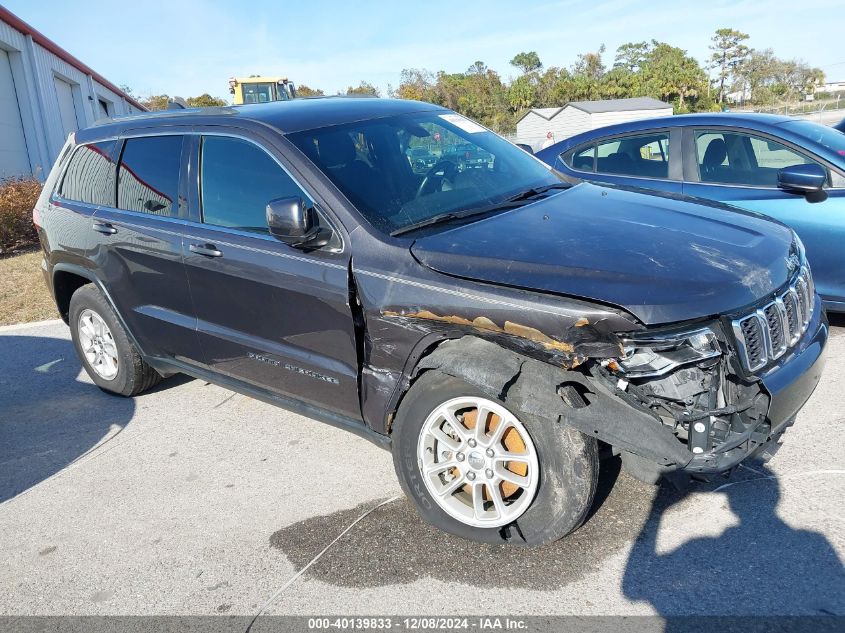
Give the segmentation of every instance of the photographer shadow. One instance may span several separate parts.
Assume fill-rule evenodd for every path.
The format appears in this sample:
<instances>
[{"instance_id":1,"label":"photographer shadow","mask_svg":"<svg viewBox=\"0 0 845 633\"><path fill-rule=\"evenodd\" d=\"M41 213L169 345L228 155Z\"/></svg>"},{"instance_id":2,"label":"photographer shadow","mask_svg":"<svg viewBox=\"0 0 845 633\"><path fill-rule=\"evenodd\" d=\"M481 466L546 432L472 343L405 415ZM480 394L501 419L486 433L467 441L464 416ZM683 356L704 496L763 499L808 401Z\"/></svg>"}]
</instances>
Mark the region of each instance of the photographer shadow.
<instances>
[{"instance_id":1,"label":"photographer shadow","mask_svg":"<svg viewBox=\"0 0 845 633\"><path fill-rule=\"evenodd\" d=\"M63 338L9 335L0 336L0 503L15 497L67 467L96 447L116 436L134 418L135 400L106 394L91 383L82 380L83 372L71 342Z\"/></svg>"},{"instance_id":2,"label":"photographer shadow","mask_svg":"<svg viewBox=\"0 0 845 633\"><path fill-rule=\"evenodd\" d=\"M845 614L845 569L831 544L821 533L790 527L775 513L781 494L781 483L765 466L753 465L753 476L717 486L709 494L725 494L728 507L737 522L718 535L692 538L673 548L662 548L657 540L684 538L671 525L679 518L670 513L686 496L663 487L655 500L651 514L634 543L626 565L622 587L627 598L648 603L661 616L698 615L766 615L817 616ZM666 621L666 631L685 630L688 622ZM716 513L699 517L701 524L725 520ZM690 526L690 519L686 515L679 525Z\"/></svg>"}]
</instances>

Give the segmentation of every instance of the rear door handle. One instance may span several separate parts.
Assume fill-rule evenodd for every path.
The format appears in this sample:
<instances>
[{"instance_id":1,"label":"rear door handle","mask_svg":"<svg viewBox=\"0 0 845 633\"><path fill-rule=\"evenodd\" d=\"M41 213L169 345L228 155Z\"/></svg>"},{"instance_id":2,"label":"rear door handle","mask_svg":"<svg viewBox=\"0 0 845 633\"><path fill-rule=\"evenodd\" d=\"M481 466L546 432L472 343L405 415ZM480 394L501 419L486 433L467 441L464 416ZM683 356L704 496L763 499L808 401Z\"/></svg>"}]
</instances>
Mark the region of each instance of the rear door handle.
<instances>
[{"instance_id":1,"label":"rear door handle","mask_svg":"<svg viewBox=\"0 0 845 633\"><path fill-rule=\"evenodd\" d=\"M112 224L104 222L94 222L92 227L94 231L107 235L111 235L117 233L117 230Z\"/></svg>"},{"instance_id":2,"label":"rear door handle","mask_svg":"<svg viewBox=\"0 0 845 633\"><path fill-rule=\"evenodd\" d=\"M212 244L192 244L188 247L190 251L197 254L209 257L222 257L223 253L219 250Z\"/></svg>"}]
</instances>

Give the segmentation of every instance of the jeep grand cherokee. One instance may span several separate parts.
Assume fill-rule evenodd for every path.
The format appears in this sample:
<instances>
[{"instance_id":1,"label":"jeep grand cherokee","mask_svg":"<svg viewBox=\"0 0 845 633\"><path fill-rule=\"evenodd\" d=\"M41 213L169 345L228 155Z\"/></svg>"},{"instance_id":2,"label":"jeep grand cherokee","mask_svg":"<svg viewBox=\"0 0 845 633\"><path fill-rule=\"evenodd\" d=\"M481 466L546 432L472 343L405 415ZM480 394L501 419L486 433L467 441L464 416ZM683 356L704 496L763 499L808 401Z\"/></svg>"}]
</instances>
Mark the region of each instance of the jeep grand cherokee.
<instances>
[{"instance_id":1,"label":"jeep grand cherokee","mask_svg":"<svg viewBox=\"0 0 845 633\"><path fill-rule=\"evenodd\" d=\"M585 184L570 187L551 169L490 131L444 108L411 101L336 98L161 113L115 120L75 134L64 147L34 212L44 253L43 272L87 374L103 390L133 397L169 374L183 372L353 431L392 451L399 481L425 520L449 532L484 542L541 543L564 536L584 522L596 489L599 449L621 455L624 467L641 479L725 472L752 454L770 452L818 383L828 330L801 243L789 228L756 215L688 199ZM413 138L440 145L440 157L469 144L491 158L482 168L467 170L445 157L417 175L405 156Z\"/></svg>"}]
</instances>

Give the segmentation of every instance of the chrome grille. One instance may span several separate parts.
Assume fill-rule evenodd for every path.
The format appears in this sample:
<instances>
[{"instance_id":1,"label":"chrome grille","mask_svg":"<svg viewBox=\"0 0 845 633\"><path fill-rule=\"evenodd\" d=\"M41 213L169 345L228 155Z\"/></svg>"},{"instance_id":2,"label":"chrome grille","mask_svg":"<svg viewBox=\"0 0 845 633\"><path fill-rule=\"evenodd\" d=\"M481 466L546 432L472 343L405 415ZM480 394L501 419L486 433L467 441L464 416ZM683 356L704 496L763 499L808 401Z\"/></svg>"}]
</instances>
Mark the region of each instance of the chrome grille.
<instances>
[{"instance_id":1,"label":"chrome grille","mask_svg":"<svg viewBox=\"0 0 845 633\"><path fill-rule=\"evenodd\" d=\"M760 369L785 354L787 350L796 344L806 330L812 315L814 291L813 281L808 268L804 267L788 290L771 302L759 308L753 313L733 320L732 325L737 344L743 364L748 371L752 372Z\"/></svg>"}]
</instances>

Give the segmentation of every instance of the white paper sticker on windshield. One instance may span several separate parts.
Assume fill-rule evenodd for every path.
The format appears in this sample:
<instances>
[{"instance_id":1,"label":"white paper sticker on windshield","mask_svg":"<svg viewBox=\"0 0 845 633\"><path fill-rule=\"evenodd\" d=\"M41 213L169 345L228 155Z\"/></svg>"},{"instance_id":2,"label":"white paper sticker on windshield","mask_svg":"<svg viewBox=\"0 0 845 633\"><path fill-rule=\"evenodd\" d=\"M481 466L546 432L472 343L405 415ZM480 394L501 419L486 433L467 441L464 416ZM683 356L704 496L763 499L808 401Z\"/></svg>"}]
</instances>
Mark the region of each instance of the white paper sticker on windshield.
<instances>
[{"instance_id":1,"label":"white paper sticker on windshield","mask_svg":"<svg viewBox=\"0 0 845 633\"><path fill-rule=\"evenodd\" d=\"M474 133L484 132L487 130L476 123L457 114L444 114L439 117L467 132Z\"/></svg>"}]
</instances>

